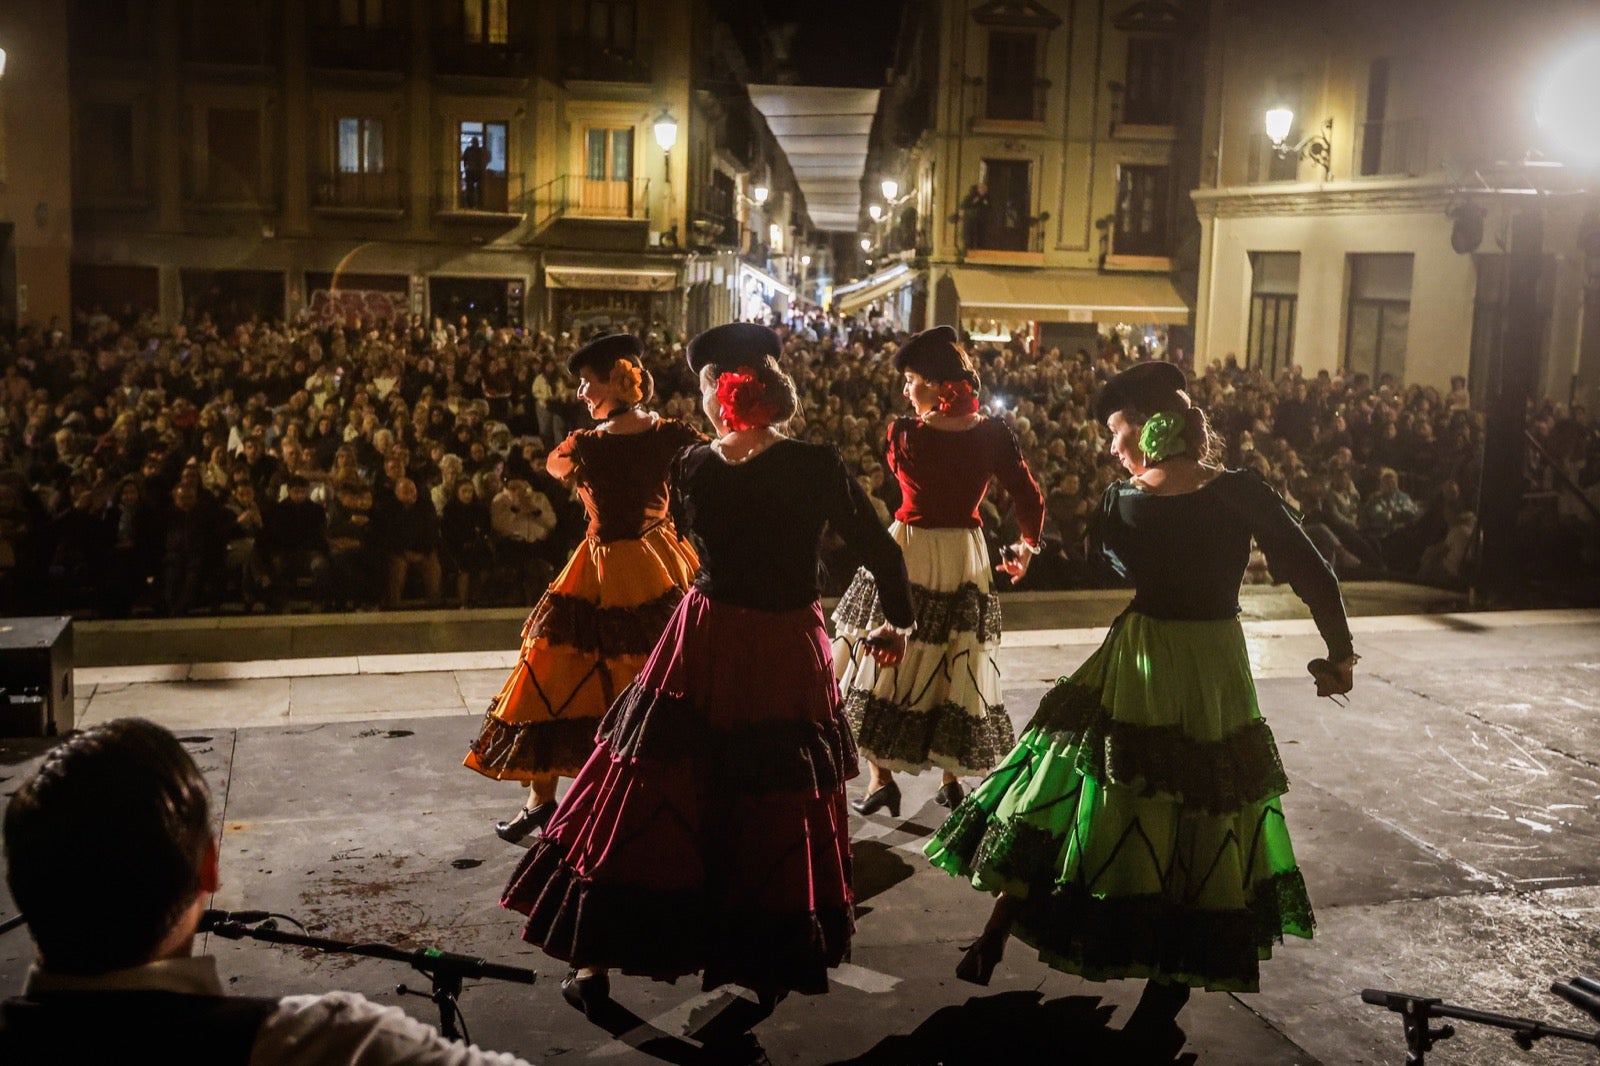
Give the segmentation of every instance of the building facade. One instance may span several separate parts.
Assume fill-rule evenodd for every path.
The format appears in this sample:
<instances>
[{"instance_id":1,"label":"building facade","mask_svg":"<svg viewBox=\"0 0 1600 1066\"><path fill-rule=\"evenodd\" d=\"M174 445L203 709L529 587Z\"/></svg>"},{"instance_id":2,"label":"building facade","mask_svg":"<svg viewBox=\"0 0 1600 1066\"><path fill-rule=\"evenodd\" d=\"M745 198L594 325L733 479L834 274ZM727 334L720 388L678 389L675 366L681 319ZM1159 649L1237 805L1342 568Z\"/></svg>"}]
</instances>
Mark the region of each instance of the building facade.
<instances>
[{"instance_id":1,"label":"building facade","mask_svg":"<svg viewBox=\"0 0 1600 1066\"><path fill-rule=\"evenodd\" d=\"M1045 347L1094 350L1102 335L1115 331L1128 346L1175 358L1192 347L1188 340L1198 232L1186 194L1198 174L1200 103L1179 87L1193 84L1203 62L1202 21L1191 4L1140 0L1096 4L1065 0L941 0L925 6L936 27L932 128L904 157L907 168L896 183L917 211L914 230L898 208L890 223L902 244L910 238L922 246L931 322L956 324L976 338L1007 340L1019 334Z\"/></svg>"},{"instance_id":2,"label":"building facade","mask_svg":"<svg viewBox=\"0 0 1600 1066\"><path fill-rule=\"evenodd\" d=\"M39 0L0 5L0 155L0 331L8 332L19 323L70 322L69 270L72 241L73 204L69 147L61 134L70 124L66 73L67 19L60 5Z\"/></svg>"},{"instance_id":3,"label":"building facade","mask_svg":"<svg viewBox=\"0 0 1600 1066\"><path fill-rule=\"evenodd\" d=\"M1536 376L1543 395L1594 402L1600 369L1600 223L1592 176L1562 165L1561 149L1545 143L1534 114L1545 73L1572 42L1600 34L1594 8L1557 0L1508 5L1482 0L1424 0L1418 3L1213 0L1209 33L1203 172L1194 197L1202 228L1197 326L1201 359L1236 358L1274 375L1298 364L1305 372L1363 373L1447 388L1452 376L1465 376L1479 399L1484 396L1500 336L1510 226L1518 211L1539 211L1545 232L1541 299L1545 321ZM1267 111L1293 113L1279 148L1266 132Z\"/></svg>"},{"instance_id":4,"label":"building facade","mask_svg":"<svg viewBox=\"0 0 1600 1066\"><path fill-rule=\"evenodd\" d=\"M76 0L71 6L74 219L73 300L79 307L154 307L170 319L201 312L232 318L256 309L270 316L423 314L560 330L656 324L681 328L689 311L685 297L707 256L738 241L736 232L705 239L691 228L721 194L708 165L722 128L717 102L696 88L714 70L714 23L704 0L239 0Z\"/></svg>"}]
</instances>

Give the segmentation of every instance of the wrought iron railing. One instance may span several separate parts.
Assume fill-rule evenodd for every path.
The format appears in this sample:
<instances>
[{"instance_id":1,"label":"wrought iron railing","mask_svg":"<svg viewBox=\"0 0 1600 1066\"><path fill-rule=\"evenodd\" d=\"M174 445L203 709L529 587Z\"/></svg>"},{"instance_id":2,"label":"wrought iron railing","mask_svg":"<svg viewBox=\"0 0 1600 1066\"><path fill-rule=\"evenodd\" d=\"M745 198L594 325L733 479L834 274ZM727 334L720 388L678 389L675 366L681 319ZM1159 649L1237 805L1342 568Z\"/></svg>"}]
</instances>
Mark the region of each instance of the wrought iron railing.
<instances>
[{"instance_id":1,"label":"wrought iron railing","mask_svg":"<svg viewBox=\"0 0 1600 1066\"><path fill-rule=\"evenodd\" d=\"M312 201L314 207L329 209L360 209L401 211L405 209L408 188L405 171L359 172L341 171L317 175L313 182Z\"/></svg>"}]
</instances>

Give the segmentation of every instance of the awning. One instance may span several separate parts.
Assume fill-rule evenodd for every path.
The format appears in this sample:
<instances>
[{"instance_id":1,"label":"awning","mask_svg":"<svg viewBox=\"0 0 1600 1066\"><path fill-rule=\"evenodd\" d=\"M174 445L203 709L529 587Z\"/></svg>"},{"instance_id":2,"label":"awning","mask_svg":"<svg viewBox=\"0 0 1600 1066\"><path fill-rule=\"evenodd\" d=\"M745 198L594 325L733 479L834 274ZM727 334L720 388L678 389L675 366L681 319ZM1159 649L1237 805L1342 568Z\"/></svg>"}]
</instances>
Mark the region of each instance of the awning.
<instances>
[{"instance_id":1,"label":"awning","mask_svg":"<svg viewBox=\"0 0 1600 1066\"><path fill-rule=\"evenodd\" d=\"M544 275L546 288L555 288L668 292L677 287L677 270L658 268L630 268L550 265L546 267Z\"/></svg>"},{"instance_id":2,"label":"awning","mask_svg":"<svg viewBox=\"0 0 1600 1066\"><path fill-rule=\"evenodd\" d=\"M833 294L833 309L836 313L849 314L913 282L917 276L906 263L899 263L849 285L836 288Z\"/></svg>"},{"instance_id":3,"label":"awning","mask_svg":"<svg viewBox=\"0 0 1600 1066\"><path fill-rule=\"evenodd\" d=\"M951 269L962 319L989 318L1011 321L1081 322L1085 323L1184 324L1192 312L1173 285L1169 275L1100 273L1086 270L1042 270L1012 271L970 268Z\"/></svg>"},{"instance_id":4,"label":"awning","mask_svg":"<svg viewBox=\"0 0 1600 1066\"><path fill-rule=\"evenodd\" d=\"M778 279L771 274L742 260L739 266L739 282L742 289L748 281L753 281L760 285L767 293L782 293L787 299L793 299L794 291L792 286Z\"/></svg>"},{"instance_id":5,"label":"awning","mask_svg":"<svg viewBox=\"0 0 1600 1066\"><path fill-rule=\"evenodd\" d=\"M871 130L878 107L879 90L791 85L748 85L748 94L782 149L802 193L813 226L821 230L854 232L859 226L861 184L867 157Z\"/></svg>"}]
</instances>

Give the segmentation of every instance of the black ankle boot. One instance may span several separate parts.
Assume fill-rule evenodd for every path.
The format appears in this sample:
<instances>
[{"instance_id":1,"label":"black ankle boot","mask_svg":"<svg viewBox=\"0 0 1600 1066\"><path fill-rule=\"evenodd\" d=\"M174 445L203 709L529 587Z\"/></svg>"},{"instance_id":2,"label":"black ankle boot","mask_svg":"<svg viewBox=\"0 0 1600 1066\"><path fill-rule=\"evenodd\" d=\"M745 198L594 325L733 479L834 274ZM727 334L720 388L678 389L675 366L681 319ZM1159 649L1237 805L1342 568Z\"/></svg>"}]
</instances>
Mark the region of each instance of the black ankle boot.
<instances>
[{"instance_id":1,"label":"black ankle boot","mask_svg":"<svg viewBox=\"0 0 1600 1066\"><path fill-rule=\"evenodd\" d=\"M518 843L537 830L541 830L548 822L558 806L553 800L530 808L524 808L510 821L496 821L495 832L503 840L513 843Z\"/></svg>"},{"instance_id":2,"label":"black ankle boot","mask_svg":"<svg viewBox=\"0 0 1600 1066\"><path fill-rule=\"evenodd\" d=\"M957 780L941 786L936 795L935 802L940 806L953 810L960 805L964 797L964 792L961 785Z\"/></svg>"}]
</instances>

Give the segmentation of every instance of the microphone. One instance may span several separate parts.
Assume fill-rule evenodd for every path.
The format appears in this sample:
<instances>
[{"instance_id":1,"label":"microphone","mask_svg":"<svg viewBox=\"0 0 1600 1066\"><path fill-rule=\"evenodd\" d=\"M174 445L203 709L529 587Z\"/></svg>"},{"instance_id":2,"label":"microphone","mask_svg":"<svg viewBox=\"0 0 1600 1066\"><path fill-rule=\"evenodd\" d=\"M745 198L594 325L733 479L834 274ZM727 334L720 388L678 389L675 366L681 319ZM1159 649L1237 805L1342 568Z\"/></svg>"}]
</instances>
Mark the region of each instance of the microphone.
<instances>
[{"instance_id":1,"label":"microphone","mask_svg":"<svg viewBox=\"0 0 1600 1066\"><path fill-rule=\"evenodd\" d=\"M198 927L200 932L211 932L221 925L230 923L239 924L255 924L266 920L272 916L271 912L263 910L231 911L208 909L202 912Z\"/></svg>"}]
</instances>

